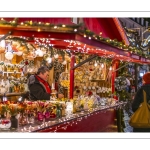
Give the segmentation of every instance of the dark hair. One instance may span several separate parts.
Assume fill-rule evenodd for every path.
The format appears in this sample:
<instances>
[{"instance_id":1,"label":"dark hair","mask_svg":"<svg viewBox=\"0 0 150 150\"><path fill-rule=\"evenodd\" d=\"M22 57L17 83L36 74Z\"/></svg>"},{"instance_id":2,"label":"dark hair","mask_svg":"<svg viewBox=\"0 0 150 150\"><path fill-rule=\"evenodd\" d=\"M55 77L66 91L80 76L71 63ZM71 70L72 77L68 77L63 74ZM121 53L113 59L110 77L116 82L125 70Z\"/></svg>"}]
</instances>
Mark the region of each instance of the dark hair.
<instances>
[{"instance_id":1,"label":"dark hair","mask_svg":"<svg viewBox=\"0 0 150 150\"><path fill-rule=\"evenodd\" d=\"M37 75L41 74L40 73L44 74L46 72L50 70L45 66L43 66L39 68L37 72Z\"/></svg>"}]
</instances>

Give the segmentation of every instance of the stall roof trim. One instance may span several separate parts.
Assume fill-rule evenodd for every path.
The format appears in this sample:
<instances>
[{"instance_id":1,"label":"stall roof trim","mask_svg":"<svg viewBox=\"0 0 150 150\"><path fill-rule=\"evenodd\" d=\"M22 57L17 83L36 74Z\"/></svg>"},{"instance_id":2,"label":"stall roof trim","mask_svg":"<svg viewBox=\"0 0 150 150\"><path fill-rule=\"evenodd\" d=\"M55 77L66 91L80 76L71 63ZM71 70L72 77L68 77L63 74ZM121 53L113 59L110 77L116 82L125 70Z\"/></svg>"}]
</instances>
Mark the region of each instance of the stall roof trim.
<instances>
[{"instance_id":1,"label":"stall roof trim","mask_svg":"<svg viewBox=\"0 0 150 150\"><path fill-rule=\"evenodd\" d=\"M96 54L100 56L104 56L112 58L121 59L121 60L134 62L141 63L149 63L149 60L139 57L132 57L135 55L133 55L128 51L116 47L106 43L102 41L97 40L93 38L90 39L86 37L86 39L82 34L72 31L74 30L70 28L66 28L66 30L56 29L58 30L54 29L54 28L49 31L46 31L46 27L45 30L37 31L37 27L31 27L25 26L27 27L22 26L12 27L14 26L1 25L0 28L0 34L3 35L9 32L10 31L12 31L12 35L10 36L27 37L31 37L29 38L34 39L32 42L35 42L36 37L37 38L46 38L50 40L50 42L54 47L62 49L69 49L75 52L79 52L91 54Z\"/></svg>"}]
</instances>

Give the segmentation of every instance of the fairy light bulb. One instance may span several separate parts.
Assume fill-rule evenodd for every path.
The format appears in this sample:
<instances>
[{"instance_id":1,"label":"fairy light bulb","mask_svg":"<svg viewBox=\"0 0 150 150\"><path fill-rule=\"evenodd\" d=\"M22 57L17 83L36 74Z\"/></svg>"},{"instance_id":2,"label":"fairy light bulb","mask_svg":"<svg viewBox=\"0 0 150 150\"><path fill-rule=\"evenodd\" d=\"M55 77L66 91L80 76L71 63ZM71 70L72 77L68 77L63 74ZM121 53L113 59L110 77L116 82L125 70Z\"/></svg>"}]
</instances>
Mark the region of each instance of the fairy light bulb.
<instances>
[{"instance_id":1,"label":"fairy light bulb","mask_svg":"<svg viewBox=\"0 0 150 150\"><path fill-rule=\"evenodd\" d=\"M98 65L96 61L95 62L94 66L97 67L97 65Z\"/></svg>"},{"instance_id":2,"label":"fairy light bulb","mask_svg":"<svg viewBox=\"0 0 150 150\"><path fill-rule=\"evenodd\" d=\"M104 64L102 62L101 67L102 68L104 68Z\"/></svg>"},{"instance_id":3,"label":"fairy light bulb","mask_svg":"<svg viewBox=\"0 0 150 150\"><path fill-rule=\"evenodd\" d=\"M7 97L5 96L3 96L3 102L7 101Z\"/></svg>"},{"instance_id":4,"label":"fairy light bulb","mask_svg":"<svg viewBox=\"0 0 150 150\"><path fill-rule=\"evenodd\" d=\"M111 65L109 69L111 72L112 68Z\"/></svg>"}]
</instances>

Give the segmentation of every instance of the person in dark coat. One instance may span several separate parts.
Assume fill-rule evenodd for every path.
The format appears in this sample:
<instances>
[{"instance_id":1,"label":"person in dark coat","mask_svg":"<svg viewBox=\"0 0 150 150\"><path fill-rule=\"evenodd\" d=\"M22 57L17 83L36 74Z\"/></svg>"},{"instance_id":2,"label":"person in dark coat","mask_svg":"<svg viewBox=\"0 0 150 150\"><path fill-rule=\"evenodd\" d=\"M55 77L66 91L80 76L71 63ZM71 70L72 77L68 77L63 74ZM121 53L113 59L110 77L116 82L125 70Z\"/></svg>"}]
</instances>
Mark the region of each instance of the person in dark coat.
<instances>
[{"instance_id":1,"label":"person in dark coat","mask_svg":"<svg viewBox=\"0 0 150 150\"><path fill-rule=\"evenodd\" d=\"M43 66L39 68L36 75L31 75L28 80L29 95L29 99L32 100L50 100L51 92L51 87L47 81L48 79L49 73L49 69L47 67Z\"/></svg>"},{"instance_id":2,"label":"person in dark coat","mask_svg":"<svg viewBox=\"0 0 150 150\"><path fill-rule=\"evenodd\" d=\"M138 109L140 105L143 101L143 90L146 92L147 102L148 103L150 104L150 72L146 72L148 73L144 74L142 80L143 84L139 90L137 92L134 98L132 105L132 111L134 112ZM150 128L133 128L133 132L150 132Z\"/></svg>"}]
</instances>

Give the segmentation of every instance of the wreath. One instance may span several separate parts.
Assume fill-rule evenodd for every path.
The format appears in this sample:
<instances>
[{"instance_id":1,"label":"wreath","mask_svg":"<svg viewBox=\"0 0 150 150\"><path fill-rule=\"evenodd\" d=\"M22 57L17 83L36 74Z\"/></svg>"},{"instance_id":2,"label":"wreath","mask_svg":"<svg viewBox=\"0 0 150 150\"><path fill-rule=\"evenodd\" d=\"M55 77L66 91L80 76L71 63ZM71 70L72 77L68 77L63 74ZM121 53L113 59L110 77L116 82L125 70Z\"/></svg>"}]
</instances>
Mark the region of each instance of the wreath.
<instances>
[{"instance_id":1,"label":"wreath","mask_svg":"<svg viewBox=\"0 0 150 150\"><path fill-rule=\"evenodd\" d=\"M120 76L116 78L115 81L115 88L117 91L121 91L127 88L127 82L126 77L122 76Z\"/></svg>"}]
</instances>

